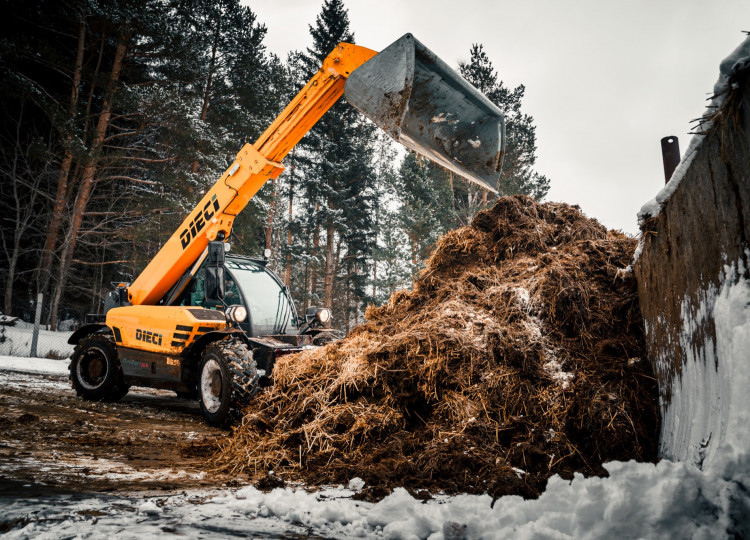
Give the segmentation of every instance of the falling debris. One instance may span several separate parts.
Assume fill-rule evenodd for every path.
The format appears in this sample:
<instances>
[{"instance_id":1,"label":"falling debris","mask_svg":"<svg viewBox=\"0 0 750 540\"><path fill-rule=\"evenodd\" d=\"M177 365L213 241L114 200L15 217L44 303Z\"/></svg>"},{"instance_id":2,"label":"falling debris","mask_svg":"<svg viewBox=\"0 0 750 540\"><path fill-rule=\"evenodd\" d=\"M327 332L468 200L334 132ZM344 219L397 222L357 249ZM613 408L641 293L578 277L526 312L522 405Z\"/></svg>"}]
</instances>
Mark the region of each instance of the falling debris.
<instances>
[{"instance_id":1,"label":"falling debris","mask_svg":"<svg viewBox=\"0 0 750 540\"><path fill-rule=\"evenodd\" d=\"M469 226L445 234L410 291L396 292L385 306L367 309L367 322L338 343L281 359L274 369L274 385L252 403L235 434L213 458L221 469L264 477L269 469L284 480L302 480L310 484L346 484L355 476L364 480L363 497L380 498L399 485L418 490L539 496L550 476L607 475L602 463L613 460L655 461L659 430L657 389L649 363L632 361L644 355L643 333L633 273L617 272L629 264L637 241L619 232L609 231L568 204L540 204L525 196L501 198L491 209L480 212Z\"/></svg>"}]
</instances>

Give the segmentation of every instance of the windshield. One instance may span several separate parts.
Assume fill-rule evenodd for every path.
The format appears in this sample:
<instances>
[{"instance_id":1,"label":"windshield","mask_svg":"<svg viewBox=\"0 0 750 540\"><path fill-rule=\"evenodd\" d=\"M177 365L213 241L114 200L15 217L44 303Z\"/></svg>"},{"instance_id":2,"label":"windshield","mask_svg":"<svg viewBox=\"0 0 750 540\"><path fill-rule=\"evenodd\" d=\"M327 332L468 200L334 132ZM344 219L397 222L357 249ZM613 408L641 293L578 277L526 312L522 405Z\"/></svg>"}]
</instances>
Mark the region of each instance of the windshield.
<instances>
[{"instance_id":1,"label":"windshield","mask_svg":"<svg viewBox=\"0 0 750 540\"><path fill-rule=\"evenodd\" d=\"M230 281L234 281L245 302L252 325L251 335L256 336L296 332L295 311L281 283L270 274L266 269L259 265L249 261L227 259L225 265L229 272L227 276L227 294L224 301L228 304L235 303L241 303L230 298L233 288Z\"/></svg>"}]
</instances>

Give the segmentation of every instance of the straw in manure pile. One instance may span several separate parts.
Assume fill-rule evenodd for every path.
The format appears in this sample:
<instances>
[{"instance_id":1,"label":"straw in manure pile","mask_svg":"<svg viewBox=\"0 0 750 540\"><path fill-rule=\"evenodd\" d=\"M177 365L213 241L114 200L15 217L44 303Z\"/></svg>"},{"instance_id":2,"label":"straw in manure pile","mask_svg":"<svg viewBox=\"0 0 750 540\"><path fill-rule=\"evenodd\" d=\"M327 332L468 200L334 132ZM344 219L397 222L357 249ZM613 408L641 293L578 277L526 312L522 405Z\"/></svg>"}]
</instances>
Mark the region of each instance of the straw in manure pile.
<instances>
[{"instance_id":1,"label":"straw in manure pile","mask_svg":"<svg viewBox=\"0 0 750 540\"><path fill-rule=\"evenodd\" d=\"M605 228L568 204L538 203L524 196L501 198L492 208L478 213L470 225L443 235L411 290L395 293L385 306L368 309L365 323L340 342L280 359L273 370L274 385L255 399L234 435L212 459L222 469L264 477L269 469L286 480L300 480L313 485L348 482L353 476L364 479L372 497L384 494L394 487L502 495L539 496L550 475L605 475L602 463L612 460L655 460L658 436L657 387L646 354L633 274L621 270L631 262L636 240Z\"/></svg>"}]
</instances>

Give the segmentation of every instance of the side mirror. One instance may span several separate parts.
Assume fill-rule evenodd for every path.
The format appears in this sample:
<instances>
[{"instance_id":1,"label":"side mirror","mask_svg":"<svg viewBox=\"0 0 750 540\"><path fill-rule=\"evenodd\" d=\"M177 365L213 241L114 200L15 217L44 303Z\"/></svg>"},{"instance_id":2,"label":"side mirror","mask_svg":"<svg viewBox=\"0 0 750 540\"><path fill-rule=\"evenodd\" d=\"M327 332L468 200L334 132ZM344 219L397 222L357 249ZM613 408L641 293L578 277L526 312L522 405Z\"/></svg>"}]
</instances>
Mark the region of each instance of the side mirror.
<instances>
[{"instance_id":1,"label":"side mirror","mask_svg":"<svg viewBox=\"0 0 750 540\"><path fill-rule=\"evenodd\" d=\"M210 241L208 248L208 260L205 269L205 298L207 302L219 302L223 301L225 294L225 270L224 266L225 256L225 247L223 242L219 241Z\"/></svg>"},{"instance_id":2,"label":"side mirror","mask_svg":"<svg viewBox=\"0 0 750 540\"><path fill-rule=\"evenodd\" d=\"M305 316L305 322L308 324L312 324L315 320L318 308L315 306L310 306L306 309Z\"/></svg>"},{"instance_id":3,"label":"side mirror","mask_svg":"<svg viewBox=\"0 0 750 540\"><path fill-rule=\"evenodd\" d=\"M225 261L225 246L224 242L218 241L210 241L208 248L208 260L207 262L208 266L223 265Z\"/></svg>"},{"instance_id":4,"label":"side mirror","mask_svg":"<svg viewBox=\"0 0 750 540\"><path fill-rule=\"evenodd\" d=\"M225 268L222 266L207 266L205 269L205 298L207 302L219 302L223 300L225 295Z\"/></svg>"}]
</instances>

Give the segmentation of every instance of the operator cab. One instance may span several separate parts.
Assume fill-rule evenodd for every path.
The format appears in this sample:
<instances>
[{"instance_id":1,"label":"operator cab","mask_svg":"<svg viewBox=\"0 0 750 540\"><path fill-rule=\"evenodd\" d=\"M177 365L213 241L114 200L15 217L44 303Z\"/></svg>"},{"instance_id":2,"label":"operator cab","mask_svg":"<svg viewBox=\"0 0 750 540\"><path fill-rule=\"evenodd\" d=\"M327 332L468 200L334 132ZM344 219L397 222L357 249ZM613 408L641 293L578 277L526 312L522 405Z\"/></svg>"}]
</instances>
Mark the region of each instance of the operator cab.
<instances>
[{"instance_id":1,"label":"operator cab","mask_svg":"<svg viewBox=\"0 0 750 540\"><path fill-rule=\"evenodd\" d=\"M299 332L297 312L288 290L279 277L265 266L265 261L234 255L227 255L224 263L225 273L225 288L223 301L226 306L237 305L246 306L248 317L238 324L250 337L260 337L268 335L295 335ZM220 302L206 300L206 268L201 268L196 274L191 285L182 297L181 305L223 310L225 306Z\"/></svg>"}]
</instances>

